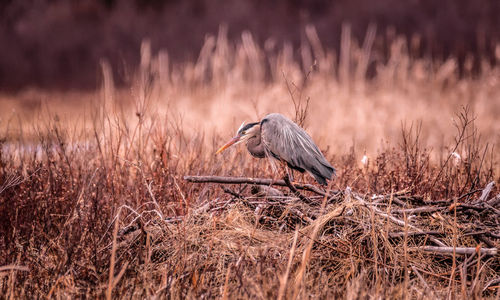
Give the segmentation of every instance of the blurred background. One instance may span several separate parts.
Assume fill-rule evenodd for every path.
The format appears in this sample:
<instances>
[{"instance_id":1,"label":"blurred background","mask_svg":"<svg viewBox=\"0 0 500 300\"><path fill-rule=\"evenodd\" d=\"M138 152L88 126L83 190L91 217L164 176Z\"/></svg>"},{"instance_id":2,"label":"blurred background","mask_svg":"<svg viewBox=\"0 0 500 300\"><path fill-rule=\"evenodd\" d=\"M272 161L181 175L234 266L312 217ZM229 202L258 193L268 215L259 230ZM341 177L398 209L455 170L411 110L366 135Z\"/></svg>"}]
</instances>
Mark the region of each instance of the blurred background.
<instances>
[{"instance_id":1,"label":"blurred background","mask_svg":"<svg viewBox=\"0 0 500 300\"><path fill-rule=\"evenodd\" d=\"M457 115L465 106L476 119L474 128L488 144L500 145L500 0L401 1L397 0L313 0L275 1L223 0L160 1L156 0L83 0L79 1L7 0L0 3L0 125L7 140L24 139L34 142L40 134L33 128L56 118L61 126L75 132L86 132L95 126L96 111L100 110L132 127L149 120L152 129L156 128L155 119L167 125L167 133L190 138L203 135L203 144L209 154L244 121L255 121L272 112L279 112L300 123L314 138L322 149L331 148L333 153L346 153L351 149L374 156L378 148L400 143L403 129L418 128L421 143L445 156L456 135ZM90 139L73 133L75 142Z\"/></svg>"},{"instance_id":2,"label":"blurred background","mask_svg":"<svg viewBox=\"0 0 500 300\"><path fill-rule=\"evenodd\" d=\"M251 33L256 44L270 51L280 49L284 42L290 43L294 49L299 49L307 39L304 28L308 25L313 25L323 46L330 49L340 49L342 25L349 24L352 37L357 41L363 41L370 23L375 24L377 37L372 47L376 56L371 59L382 61L389 59L391 42L398 36L405 37L410 57L433 59L441 61L453 56L457 62L457 70L461 75L464 71L480 72L482 59L494 64L500 33L500 0L444 0L440 1L424 0L401 1L397 0L308 0L275 0L271 1L259 0L192 0L188 1L172 0L88 0L74 1L52 0L2 0L0 6L0 91L16 91L28 87L62 90L67 89L94 89L101 84L100 60L105 59L110 63L116 85L122 86L130 84L130 74L134 73L140 62L140 45L145 38L149 39L153 54L161 49L168 51L170 62L196 61L208 34L216 35L221 25L226 25L228 41L240 41L242 32L247 30ZM366 76L375 76L376 71L372 64L367 71ZM296 60L303 60L299 52L295 52ZM340 50L334 54L340 57Z\"/></svg>"}]
</instances>

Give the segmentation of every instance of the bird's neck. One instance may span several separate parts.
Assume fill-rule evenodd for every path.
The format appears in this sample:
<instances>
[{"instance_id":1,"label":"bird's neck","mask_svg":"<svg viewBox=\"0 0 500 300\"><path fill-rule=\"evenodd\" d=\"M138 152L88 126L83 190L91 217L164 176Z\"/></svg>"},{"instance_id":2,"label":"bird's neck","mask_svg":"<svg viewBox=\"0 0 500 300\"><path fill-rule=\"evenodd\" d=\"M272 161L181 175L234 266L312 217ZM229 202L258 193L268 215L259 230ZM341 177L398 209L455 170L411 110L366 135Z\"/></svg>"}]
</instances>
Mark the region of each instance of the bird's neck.
<instances>
[{"instance_id":1,"label":"bird's neck","mask_svg":"<svg viewBox=\"0 0 500 300\"><path fill-rule=\"evenodd\" d=\"M265 157L265 153L264 144L262 143L260 133L257 134L249 138L246 145L248 150L253 157L263 158Z\"/></svg>"}]
</instances>

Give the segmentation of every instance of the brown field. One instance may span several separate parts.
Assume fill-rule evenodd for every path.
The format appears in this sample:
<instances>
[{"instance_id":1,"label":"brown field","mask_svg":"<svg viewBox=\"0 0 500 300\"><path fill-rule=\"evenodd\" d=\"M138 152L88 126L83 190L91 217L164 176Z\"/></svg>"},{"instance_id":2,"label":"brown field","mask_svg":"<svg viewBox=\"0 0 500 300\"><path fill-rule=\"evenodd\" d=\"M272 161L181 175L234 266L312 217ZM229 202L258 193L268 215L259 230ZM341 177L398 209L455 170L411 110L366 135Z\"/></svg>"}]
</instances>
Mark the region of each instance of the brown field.
<instances>
[{"instance_id":1,"label":"brown field","mask_svg":"<svg viewBox=\"0 0 500 300\"><path fill-rule=\"evenodd\" d=\"M105 298L279 298L419 298L499 298L500 268L498 249L500 241L499 161L500 129L500 44L495 62L483 60L479 74L466 67L460 77L454 58L443 61L411 58L405 39L395 39L390 46L389 60L378 59L372 48L374 32L361 42L351 39L348 27L344 27L340 55L322 46L313 28L306 29L307 37L300 50L269 44L260 48L249 33L243 33L241 43L229 43L223 29L218 36L208 37L196 63L170 64L167 52L151 53L147 40L141 47L141 67L130 74L131 88L115 88L109 64L102 62L102 88L94 92L51 92L32 89L0 96L0 298ZM246 185L193 184L183 179L184 175L211 175L280 178L272 172L267 161L252 158L241 145L216 156L214 151L232 136L242 121L256 121L271 112L280 112L296 120L305 115L303 125L338 172L328 189L335 192L330 198L302 191L313 203L302 202L286 188L278 187L287 197L255 196ZM452 253L434 253L425 248L440 243L455 249ZM492 181L496 184L488 196L481 198L485 186ZM461 246L478 249L464 256L457 252ZM297 181L314 183L309 176L298 176ZM376 75L367 79L367 69L376 69Z\"/></svg>"}]
</instances>

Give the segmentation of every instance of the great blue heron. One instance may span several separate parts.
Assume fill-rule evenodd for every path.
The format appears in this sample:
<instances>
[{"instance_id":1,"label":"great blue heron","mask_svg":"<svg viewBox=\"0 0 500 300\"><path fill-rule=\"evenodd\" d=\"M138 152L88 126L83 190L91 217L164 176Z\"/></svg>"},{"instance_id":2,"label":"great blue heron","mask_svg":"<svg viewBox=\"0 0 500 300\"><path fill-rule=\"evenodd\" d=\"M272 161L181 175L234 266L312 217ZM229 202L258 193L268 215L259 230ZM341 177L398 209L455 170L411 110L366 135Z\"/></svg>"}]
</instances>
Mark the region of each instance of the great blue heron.
<instances>
[{"instance_id":1,"label":"great blue heron","mask_svg":"<svg viewBox=\"0 0 500 300\"><path fill-rule=\"evenodd\" d=\"M323 185L327 184L326 179L331 180L336 170L331 166L308 134L295 123L279 113L272 113L263 118L260 122L245 124L243 123L238 130L236 136L218 150L217 154L223 151L232 145L246 141L246 145L248 150L254 157L261 158L267 157L286 162L289 168L302 172L306 171L314 177L319 184Z\"/></svg>"}]
</instances>

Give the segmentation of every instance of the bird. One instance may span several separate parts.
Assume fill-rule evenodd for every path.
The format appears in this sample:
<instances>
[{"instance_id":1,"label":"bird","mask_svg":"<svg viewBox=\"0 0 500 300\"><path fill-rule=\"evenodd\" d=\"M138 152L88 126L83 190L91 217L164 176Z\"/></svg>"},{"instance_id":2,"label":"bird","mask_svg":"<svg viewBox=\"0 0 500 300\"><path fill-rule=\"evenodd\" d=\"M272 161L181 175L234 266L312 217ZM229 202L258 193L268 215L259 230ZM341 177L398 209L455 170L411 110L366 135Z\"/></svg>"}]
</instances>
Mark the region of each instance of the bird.
<instances>
[{"instance_id":1,"label":"bird","mask_svg":"<svg viewBox=\"0 0 500 300\"><path fill-rule=\"evenodd\" d=\"M255 122L241 125L232 139L216 151L216 155L220 153L231 146L244 142L246 142L246 146L251 155L258 158L269 158L273 169L276 170L273 159L286 163L289 168L304 173L306 170L320 185L327 185L327 180L331 180L336 172L335 168L331 166L307 132L292 121L283 115L278 113L271 113L266 116L259 122Z\"/></svg>"}]
</instances>

